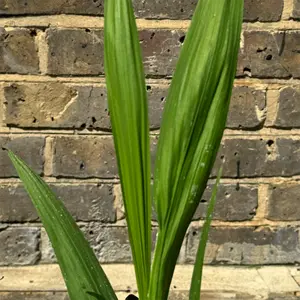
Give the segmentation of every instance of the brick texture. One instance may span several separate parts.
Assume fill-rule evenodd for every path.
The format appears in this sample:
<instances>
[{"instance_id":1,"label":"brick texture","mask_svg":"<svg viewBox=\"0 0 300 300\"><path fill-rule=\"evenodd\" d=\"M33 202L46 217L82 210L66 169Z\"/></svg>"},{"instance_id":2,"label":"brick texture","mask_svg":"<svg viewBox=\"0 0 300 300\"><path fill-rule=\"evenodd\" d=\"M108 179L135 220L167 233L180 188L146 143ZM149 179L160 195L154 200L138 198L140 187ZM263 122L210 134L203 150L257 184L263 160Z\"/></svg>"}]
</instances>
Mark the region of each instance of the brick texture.
<instances>
[{"instance_id":1,"label":"brick texture","mask_svg":"<svg viewBox=\"0 0 300 300\"><path fill-rule=\"evenodd\" d=\"M299 227L280 228L262 227L219 227L217 228L212 228L210 234L209 243L206 252L206 263L218 264L243 265L285 264L293 264L299 262ZM188 235L187 258L189 262L193 262L198 247L199 239L199 229L195 227L191 229Z\"/></svg>"},{"instance_id":2,"label":"brick texture","mask_svg":"<svg viewBox=\"0 0 300 300\"><path fill-rule=\"evenodd\" d=\"M92 136L90 137L57 137L54 142L55 153L53 163L53 175L59 177L91 178L93 177L106 178L113 178L118 177L117 163L114 149L113 140L111 137L104 137ZM157 142L156 138L152 138L151 150L152 154L152 168L154 168L155 152Z\"/></svg>"},{"instance_id":3,"label":"brick texture","mask_svg":"<svg viewBox=\"0 0 300 300\"><path fill-rule=\"evenodd\" d=\"M104 33L101 19L104 9L104 0L59 0L46 1L24 0L0 0L1 23L0 28L0 243L0 266L17 266L56 262L50 243L34 208L17 176L4 148L12 149L48 182L78 223L102 263L127 263L132 261L108 108L104 69ZM180 254L179 262L192 263L195 258L202 222L205 216L217 172L223 164L223 177L220 184L206 256L206 264L245 265L299 264L299 230L300 212L299 208L300 144L300 0L245 0L244 19L235 84L233 90L226 131L207 188L202 197ZM133 0L135 14L140 20L139 36L146 76L151 136L151 168L153 173L160 126L171 80L186 33L186 29L198 0ZM0 288L0 299L25 299L68 300L65 293L5 293ZM153 242L157 233L155 212L153 218ZM273 295L270 299L288 299L280 295Z\"/></svg>"},{"instance_id":4,"label":"brick texture","mask_svg":"<svg viewBox=\"0 0 300 300\"><path fill-rule=\"evenodd\" d=\"M96 129L111 130L107 101L106 88L101 86L93 86L71 85L59 83L29 83L23 84L11 83L4 86L4 103L6 106L4 122L7 126L23 128L59 128ZM266 115L266 91L262 89L257 89L244 86L238 86L234 88L233 93L230 111L228 118L227 127L233 129L254 129L261 128L264 123ZM150 129L159 129L168 89L168 85L162 85L149 83L146 87L149 100L149 107Z\"/></svg>"},{"instance_id":5,"label":"brick texture","mask_svg":"<svg viewBox=\"0 0 300 300\"><path fill-rule=\"evenodd\" d=\"M0 228L0 240L1 244L0 251L0 266L17 265L31 265L37 263L40 257L39 245L40 231L38 228L31 227L31 228L22 227L20 228L7 228L3 227L5 228Z\"/></svg>"},{"instance_id":6,"label":"brick texture","mask_svg":"<svg viewBox=\"0 0 300 300\"><path fill-rule=\"evenodd\" d=\"M39 74L39 60L37 50L38 52L37 46L35 40L36 31L32 31L25 29L17 29L10 31L5 30L4 28L0 28L0 73L7 73L30 74Z\"/></svg>"},{"instance_id":7,"label":"brick texture","mask_svg":"<svg viewBox=\"0 0 300 300\"><path fill-rule=\"evenodd\" d=\"M278 105L278 109L276 117L273 126L279 128L287 129L296 128L300 128L300 106L299 99L300 93L298 88L289 87L285 87L280 90L278 101L273 105Z\"/></svg>"},{"instance_id":8,"label":"brick texture","mask_svg":"<svg viewBox=\"0 0 300 300\"><path fill-rule=\"evenodd\" d=\"M40 137L29 136L23 137L16 137L12 138L1 136L0 138L0 178L12 177L16 177L17 174L9 159L6 151L1 149L2 148L9 149L13 151L29 164L34 170L40 174L43 174L44 158L43 154L45 143L45 139Z\"/></svg>"},{"instance_id":9,"label":"brick texture","mask_svg":"<svg viewBox=\"0 0 300 300\"><path fill-rule=\"evenodd\" d=\"M299 53L297 52L300 36L299 31L293 31L291 32L279 31L248 30L244 32L244 47L240 53L238 69L238 75L243 76L250 73L252 77L265 78L299 78L300 74L297 65ZM104 73L103 58L103 31L99 30L81 29L74 30L70 29L49 29L47 32L47 40L49 48L48 59L48 73L52 75L95 75ZM140 30L140 38L144 61L145 73L151 76L171 76L174 71L183 40L185 35L185 31L179 30L156 29L152 30Z\"/></svg>"},{"instance_id":10,"label":"brick texture","mask_svg":"<svg viewBox=\"0 0 300 300\"><path fill-rule=\"evenodd\" d=\"M90 243L100 262L105 263L127 263L132 262L132 258L128 235L127 228L122 226L116 227L101 226L97 223L91 223L83 225L80 227L83 232ZM51 263L56 262L55 254L47 237L44 232L43 237L42 260L45 263ZM153 241L153 251L154 249L154 243L156 239L157 230L153 229L152 237Z\"/></svg>"},{"instance_id":11,"label":"brick texture","mask_svg":"<svg viewBox=\"0 0 300 300\"><path fill-rule=\"evenodd\" d=\"M84 0L83 1L75 0L70 1L66 0L54 0L49 3L41 2L37 3L33 0L20 1L18 0L7 0L0 3L0 15L26 15L31 14L35 15L54 14L68 14L91 15L103 15L104 9L104 0L96 0L92 1ZM152 19L190 19L196 6L197 2L196 0L182 0L176 1L176 6L173 0L167 0L163 2L159 1L154 2L150 0L142 1L134 0L134 6L137 17ZM273 21L279 21L283 10L283 0L245 0L245 12L244 17L245 21L264 21L268 22ZM295 6L294 15L298 9L297 3L295 3Z\"/></svg>"},{"instance_id":12,"label":"brick texture","mask_svg":"<svg viewBox=\"0 0 300 300\"><path fill-rule=\"evenodd\" d=\"M215 220L230 221L240 221L251 220L255 215L258 204L258 190L256 186L221 184L218 189L217 200L215 210L213 217ZM207 206L209 202L213 187L213 185L208 185L207 189L203 195L198 209L195 214L194 219L205 218Z\"/></svg>"},{"instance_id":13,"label":"brick texture","mask_svg":"<svg viewBox=\"0 0 300 300\"><path fill-rule=\"evenodd\" d=\"M287 183L285 184L276 184L269 187L268 207L267 214L267 218L271 220L278 221L296 221L300 220L300 211L298 203L299 203L299 188L300 190L299 184L291 183Z\"/></svg>"},{"instance_id":14,"label":"brick texture","mask_svg":"<svg viewBox=\"0 0 300 300\"><path fill-rule=\"evenodd\" d=\"M298 0L293 0L293 5L292 10L293 8L292 13L292 17L295 19L299 19L300 17L300 1Z\"/></svg>"},{"instance_id":15,"label":"brick texture","mask_svg":"<svg viewBox=\"0 0 300 300\"><path fill-rule=\"evenodd\" d=\"M224 159L224 167L223 176L231 178L256 177L264 177L281 176L285 177L297 175L300 173L300 169L297 163L299 159L299 154L298 150L300 145L300 141L298 140L286 138L270 139L257 139L236 138L232 139L226 139L222 142L216 163L212 173L215 176Z\"/></svg>"},{"instance_id":16,"label":"brick texture","mask_svg":"<svg viewBox=\"0 0 300 300\"><path fill-rule=\"evenodd\" d=\"M90 184L66 185L50 184L50 186L58 196L59 198L63 200L67 208L77 221L99 221L107 223L114 222L116 219L114 204L113 185L105 184ZM38 220L38 217L34 208L23 186L19 185L4 185L0 187L0 200L1 204L0 209L0 222L34 222Z\"/></svg>"}]
</instances>

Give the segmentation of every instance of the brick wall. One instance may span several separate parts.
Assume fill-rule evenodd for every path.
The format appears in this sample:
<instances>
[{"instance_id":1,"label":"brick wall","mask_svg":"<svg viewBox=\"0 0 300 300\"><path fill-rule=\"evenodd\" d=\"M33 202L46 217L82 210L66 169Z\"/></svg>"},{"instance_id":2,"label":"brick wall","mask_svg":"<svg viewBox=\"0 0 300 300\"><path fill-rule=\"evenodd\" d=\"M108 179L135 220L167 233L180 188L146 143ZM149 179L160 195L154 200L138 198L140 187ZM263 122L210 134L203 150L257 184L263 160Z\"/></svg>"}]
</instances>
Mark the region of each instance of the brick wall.
<instances>
[{"instance_id":1,"label":"brick wall","mask_svg":"<svg viewBox=\"0 0 300 300\"><path fill-rule=\"evenodd\" d=\"M0 146L6 145L15 151L49 182L55 191L61 196L91 242L100 260L111 263L130 262L131 258L125 223L107 105L103 71L103 0L59 0L45 1L23 0L0 1L0 100ZM224 177L218 195L218 200L206 258L206 263L236 265L291 264L300 262L299 222L300 218L300 187L298 183L300 172L300 47L300 0L245 0L245 14L237 74L226 131L212 177L216 172L217 167L225 157ZM167 90L189 22L197 0L136 1L135 5L147 79L152 135L151 152L154 160L159 127ZM0 266L15 266L50 263L55 261L49 242L30 201L26 195L6 154L2 151L0 155ZM204 215L211 188L210 183L187 235L180 257L182 263L193 262L200 230L198 222Z\"/></svg>"}]
</instances>

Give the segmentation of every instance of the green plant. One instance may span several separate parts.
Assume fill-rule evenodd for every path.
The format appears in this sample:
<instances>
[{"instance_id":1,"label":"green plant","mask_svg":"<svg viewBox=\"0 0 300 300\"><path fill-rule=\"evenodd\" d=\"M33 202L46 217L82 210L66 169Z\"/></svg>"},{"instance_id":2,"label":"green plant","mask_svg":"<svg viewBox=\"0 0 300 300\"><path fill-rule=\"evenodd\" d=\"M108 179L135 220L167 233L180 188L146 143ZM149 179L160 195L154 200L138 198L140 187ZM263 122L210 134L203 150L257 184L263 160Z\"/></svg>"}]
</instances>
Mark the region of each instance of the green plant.
<instances>
[{"instance_id":1,"label":"green plant","mask_svg":"<svg viewBox=\"0 0 300 300\"><path fill-rule=\"evenodd\" d=\"M243 0L200 0L185 40L168 95L161 128L155 168L153 196L159 228L154 257L151 265L151 204L150 183L151 179L147 98L140 45L131 0L108 0L105 4L105 66L108 96L112 127L128 227L140 299L159 300L167 299L175 266L184 237L205 187L218 150L225 126L236 68L243 11ZM10 150L9 155L37 210L51 241L72 300L99 299L108 300L117 298L97 259L72 217L43 180ZM190 299L200 299L201 280L204 254L221 171L220 171L208 210L205 224L202 230L202 240L199 245L190 292Z\"/></svg>"}]
</instances>

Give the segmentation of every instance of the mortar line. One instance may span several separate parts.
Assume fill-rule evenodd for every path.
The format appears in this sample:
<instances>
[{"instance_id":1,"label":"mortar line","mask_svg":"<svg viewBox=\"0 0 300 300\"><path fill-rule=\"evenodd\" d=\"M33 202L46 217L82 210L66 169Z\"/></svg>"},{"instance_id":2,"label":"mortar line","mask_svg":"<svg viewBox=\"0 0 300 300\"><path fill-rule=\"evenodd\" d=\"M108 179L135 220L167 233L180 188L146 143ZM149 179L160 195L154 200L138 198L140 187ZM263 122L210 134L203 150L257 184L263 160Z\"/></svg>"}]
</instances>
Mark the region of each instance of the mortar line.
<instances>
[{"instance_id":1,"label":"mortar line","mask_svg":"<svg viewBox=\"0 0 300 300\"><path fill-rule=\"evenodd\" d=\"M49 136L58 137L81 138L82 137L91 138L102 137L103 139L108 138L112 138L112 133L104 131L98 130L89 131L89 130L78 131L62 129L57 129L33 128L20 129L16 128L6 128L0 127L0 136L7 137L23 137L36 136L45 137ZM243 138L252 140L257 138L265 140L270 139L291 138L289 139L299 140L300 136L300 129L281 129L265 127L259 130L249 130L229 129L225 129L224 133L223 140L228 139L239 139ZM159 135L159 130L152 130L150 133L150 137L154 138Z\"/></svg>"},{"instance_id":2,"label":"mortar line","mask_svg":"<svg viewBox=\"0 0 300 300\"><path fill-rule=\"evenodd\" d=\"M300 227L300 221L274 221L263 219L264 220L235 221L228 221L212 220L211 227L216 228L235 228L252 227L256 230L260 228L268 227L270 228L293 227ZM87 221L76 221L77 226L83 226L91 224L100 225L98 226L109 228L127 227L126 220L118 220L113 223L105 223L100 221L94 220ZM1 225L6 227L4 230L8 228L32 228L34 227L39 229L44 230L43 224L39 221L25 222L21 222L2 222ZM187 236L191 229L197 228L201 228L204 224L204 219L202 220L195 220L191 222L187 230L186 234ZM158 222L152 222L152 229L158 229Z\"/></svg>"},{"instance_id":3,"label":"mortar line","mask_svg":"<svg viewBox=\"0 0 300 300\"><path fill-rule=\"evenodd\" d=\"M53 146L54 141L54 137L46 137L45 143L44 154L44 173L45 177L50 177L53 173L53 169L54 151L54 144Z\"/></svg>"},{"instance_id":4,"label":"mortar line","mask_svg":"<svg viewBox=\"0 0 300 300\"><path fill-rule=\"evenodd\" d=\"M292 184L299 184L300 179L300 175L295 176L285 177L276 176L269 177L237 178L239 179L233 178L221 178L221 184L228 185L235 185L238 181L242 185L257 186L261 184L266 185L271 184L269 185ZM46 176L42 178L47 182L47 183L61 185L92 184L103 184L120 185L120 178L114 178L109 179L92 177L90 178L69 178L65 177L63 178L59 178ZM18 178L0 178L0 183L2 186L7 185L14 185L22 183ZM209 178L207 185L214 184L215 179Z\"/></svg>"},{"instance_id":5,"label":"mortar line","mask_svg":"<svg viewBox=\"0 0 300 300\"><path fill-rule=\"evenodd\" d=\"M282 16L282 18L280 19L285 20L289 20L291 19L294 5L294 0L285 0L284 2L284 6Z\"/></svg>"},{"instance_id":6,"label":"mortar line","mask_svg":"<svg viewBox=\"0 0 300 300\"><path fill-rule=\"evenodd\" d=\"M49 28L53 27L58 28L67 28L80 29L84 28L97 29L103 29L104 25L104 18L99 16L66 15L45 15L41 16L32 16L6 17L0 19L0 26L8 28L30 27L45 28ZM138 29L178 29L185 30L189 27L191 20L181 20L161 19L161 20L136 18ZM242 27L246 30L260 29L269 30L291 30L300 29L300 23L293 20L283 20L276 22L244 22ZM285 8L285 15L288 8Z\"/></svg>"},{"instance_id":7,"label":"mortar line","mask_svg":"<svg viewBox=\"0 0 300 300\"><path fill-rule=\"evenodd\" d=\"M36 43L38 48L39 66L41 74L43 75L47 74L48 64L48 44L46 41L46 33L38 29L36 39Z\"/></svg>"},{"instance_id":8,"label":"mortar line","mask_svg":"<svg viewBox=\"0 0 300 300\"><path fill-rule=\"evenodd\" d=\"M8 74L0 74L0 83L13 83L18 82L27 83L58 82L67 84L82 85L88 85L92 84L98 86L105 87L105 79L103 75L95 76L72 76L74 77L66 76L35 75ZM259 88L266 88L269 86L273 89L278 89L285 85L292 86L296 86L300 85L300 79L280 79L258 78L254 78L247 77L243 78L236 78L234 84L236 86L256 86ZM149 84L165 86L169 86L171 82L171 78L163 76L160 78L149 78L145 80Z\"/></svg>"}]
</instances>

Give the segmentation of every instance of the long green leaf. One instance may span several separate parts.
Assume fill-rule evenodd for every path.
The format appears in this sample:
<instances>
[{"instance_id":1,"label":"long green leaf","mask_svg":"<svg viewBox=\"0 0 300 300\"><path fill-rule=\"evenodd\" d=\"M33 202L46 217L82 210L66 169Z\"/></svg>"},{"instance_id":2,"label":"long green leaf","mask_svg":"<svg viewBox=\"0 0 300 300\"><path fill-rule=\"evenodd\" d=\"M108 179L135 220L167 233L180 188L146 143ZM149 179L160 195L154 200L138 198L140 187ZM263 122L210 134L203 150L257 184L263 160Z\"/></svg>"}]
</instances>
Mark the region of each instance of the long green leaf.
<instances>
[{"instance_id":1,"label":"long green leaf","mask_svg":"<svg viewBox=\"0 0 300 300\"><path fill-rule=\"evenodd\" d=\"M149 135L148 112L146 90L140 45L131 0L106 0L105 5L105 67L109 107L116 152L128 227L140 299L146 299L150 277L151 259L151 212L150 189L150 158Z\"/></svg>"},{"instance_id":2,"label":"long green leaf","mask_svg":"<svg viewBox=\"0 0 300 300\"><path fill-rule=\"evenodd\" d=\"M44 181L35 173L20 159L13 152L9 151L8 154L17 171L20 178L23 182L26 189L40 217L47 232L53 247L64 278L68 291L71 300L93 300L97 299L104 300L116 300L117 298L111 286L94 253L70 214L68 212L61 201L55 195Z\"/></svg>"},{"instance_id":3,"label":"long green leaf","mask_svg":"<svg viewBox=\"0 0 300 300\"><path fill-rule=\"evenodd\" d=\"M220 144L226 121L236 68L240 38L243 10L243 0L200 0L198 4L179 59L167 99L160 135L156 164L154 188L154 198L158 216L159 230L150 283L150 300L166 299L177 259L185 234L204 190Z\"/></svg>"},{"instance_id":4,"label":"long green leaf","mask_svg":"<svg viewBox=\"0 0 300 300\"><path fill-rule=\"evenodd\" d=\"M207 207L206 219L201 232L201 238L199 239L199 243L198 250L196 256L196 261L194 267L189 296L189 300L200 300L201 285L202 281L203 265L205 254L206 247L208 239L211 222L216 201L217 193L220 180L222 172L222 167L219 171L217 179L213 189L211 197L208 208Z\"/></svg>"}]
</instances>

